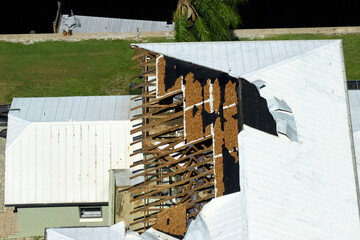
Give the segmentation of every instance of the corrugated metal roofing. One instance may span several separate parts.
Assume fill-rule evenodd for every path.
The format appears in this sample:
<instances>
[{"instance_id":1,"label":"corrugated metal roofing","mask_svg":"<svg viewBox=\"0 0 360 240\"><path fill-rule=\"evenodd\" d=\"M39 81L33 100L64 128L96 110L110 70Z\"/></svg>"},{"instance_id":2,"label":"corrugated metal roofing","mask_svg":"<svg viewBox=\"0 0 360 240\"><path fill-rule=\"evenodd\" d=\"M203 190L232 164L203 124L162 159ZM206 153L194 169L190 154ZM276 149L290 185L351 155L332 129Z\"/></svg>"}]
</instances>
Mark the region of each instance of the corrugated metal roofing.
<instances>
[{"instance_id":1,"label":"corrugated metal roofing","mask_svg":"<svg viewBox=\"0 0 360 240\"><path fill-rule=\"evenodd\" d=\"M142 102L130 102L131 96L92 96L87 97L33 98L20 98L14 99L8 119L8 134L6 150L5 189L5 204L11 205L20 204L80 203L87 202L108 202L109 194L109 169L129 168L132 162L139 159L129 156L132 151L140 146L130 146L132 139L130 132L132 125L137 123L130 121L130 108Z\"/></svg>"},{"instance_id":2,"label":"corrugated metal roofing","mask_svg":"<svg viewBox=\"0 0 360 240\"><path fill-rule=\"evenodd\" d=\"M111 18L101 17L87 16L75 15L75 18L78 23L78 26L74 28L73 33L93 33L112 32L116 33L129 32L137 32L137 28L139 28L141 32L166 31L174 31L174 24L169 24L165 21L161 21L139 20L131 19ZM59 33L63 31L65 22L66 16L61 17L61 21L59 29Z\"/></svg>"},{"instance_id":3,"label":"corrugated metal roofing","mask_svg":"<svg viewBox=\"0 0 360 240\"><path fill-rule=\"evenodd\" d=\"M112 121L127 120L131 119L130 107L131 108L135 106L136 102L131 101L131 95L125 95L121 96L86 96L64 97L50 97L28 98L14 98L11 105L11 109L16 109L9 112L9 115L31 122L43 122L82 121Z\"/></svg>"},{"instance_id":4,"label":"corrugated metal roofing","mask_svg":"<svg viewBox=\"0 0 360 240\"><path fill-rule=\"evenodd\" d=\"M291 40L287 41L242 41L220 42L202 42L180 43L154 43L132 44L132 46L136 46L158 53L218 70L228 73L235 77L240 77L247 73L263 68L310 51L317 48L324 46L330 43L339 42L339 40Z\"/></svg>"},{"instance_id":5,"label":"corrugated metal roofing","mask_svg":"<svg viewBox=\"0 0 360 240\"><path fill-rule=\"evenodd\" d=\"M16 118L16 121L11 121L10 126L8 129L7 143L7 147L11 145L12 143L27 126L30 122L72 122L95 121L118 121L131 119L133 115L141 114L139 109L130 113L130 109L141 103L138 101L131 101L131 95L124 95L122 96L86 96L64 97L49 97L27 98L14 98L12 102L9 114L9 118Z\"/></svg>"}]
</instances>

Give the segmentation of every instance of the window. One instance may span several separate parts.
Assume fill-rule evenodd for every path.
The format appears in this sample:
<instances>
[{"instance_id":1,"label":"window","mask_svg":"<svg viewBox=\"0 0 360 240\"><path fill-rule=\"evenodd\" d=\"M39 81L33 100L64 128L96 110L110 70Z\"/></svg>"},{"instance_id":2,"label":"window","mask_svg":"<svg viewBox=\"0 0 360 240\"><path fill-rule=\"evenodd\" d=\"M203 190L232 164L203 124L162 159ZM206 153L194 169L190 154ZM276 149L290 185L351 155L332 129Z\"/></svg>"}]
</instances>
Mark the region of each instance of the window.
<instances>
[{"instance_id":1,"label":"window","mask_svg":"<svg viewBox=\"0 0 360 240\"><path fill-rule=\"evenodd\" d=\"M102 210L101 206L97 207L79 207L80 217L80 219L99 218L102 218Z\"/></svg>"}]
</instances>

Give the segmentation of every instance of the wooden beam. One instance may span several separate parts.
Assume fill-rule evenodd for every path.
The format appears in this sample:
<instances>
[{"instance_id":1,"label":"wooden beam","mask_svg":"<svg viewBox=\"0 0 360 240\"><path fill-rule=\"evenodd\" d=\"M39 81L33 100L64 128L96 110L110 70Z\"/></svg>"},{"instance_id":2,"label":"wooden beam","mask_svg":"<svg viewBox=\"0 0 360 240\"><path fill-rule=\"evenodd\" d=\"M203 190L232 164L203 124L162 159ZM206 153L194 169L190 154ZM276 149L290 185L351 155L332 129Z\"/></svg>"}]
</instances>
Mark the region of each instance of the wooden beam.
<instances>
[{"instance_id":1,"label":"wooden beam","mask_svg":"<svg viewBox=\"0 0 360 240\"><path fill-rule=\"evenodd\" d=\"M155 70L157 69L150 69L152 70L148 70L142 73L132 77L129 79L133 79L137 78L142 77L147 74L149 74L157 71ZM150 76L156 76L154 75L156 74L152 75Z\"/></svg>"},{"instance_id":2,"label":"wooden beam","mask_svg":"<svg viewBox=\"0 0 360 240\"><path fill-rule=\"evenodd\" d=\"M154 100L148 102L144 104L143 104L131 109L132 110L134 110L141 107L147 107L147 105L153 104L159 102L159 101L175 95L183 92L181 90L177 90L169 94L158 98Z\"/></svg>"},{"instance_id":3,"label":"wooden beam","mask_svg":"<svg viewBox=\"0 0 360 240\"><path fill-rule=\"evenodd\" d=\"M164 130L154 134L150 135L145 138L132 142L130 145L133 145L141 142L148 141L152 141L153 138L169 133L175 131L180 130L184 128L183 125L178 125L180 126L168 127ZM157 139L156 141L158 141Z\"/></svg>"},{"instance_id":4,"label":"wooden beam","mask_svg":"<svg viewBox=\"0 0 360 240\"><path fill-rule=\"evenodd\" d=\"M141 53L136 55L131 58L131 60L135 60L139 58L144 57L156 58L157 53L156 55L155 53L142 49L141 48L142 52Z\"/></svg>"},{"instance_id":5,"label":"wooden beam","mask_svg":"<svg viewBox=\"0 0 360 240\"><path fill-rule=\"evenodd\" d=\"M132 118L131 121L138 120L136 119L143 118L150 118L156 114L169 108L174 108L184 103L181 101L177 101L179 102L175 102L168 105L159 105L163 107L160 107L153 112L145 113L143 115Z\"/></svg>"},{"instance_id":6,"label":"wooden beam","mask_svg":"<svg viewBox=\"0 0 360 240\"><path fill-rule=\"evenodd\" d=\"M152 122L149 123L139 127L132 130L131 131L130 133L133 134L142 130L150 129L150 127L152 127L161 123L164 123L177 118L181 117L183 114L183 112L181 111L168 116L167 118L162 119ZM154 105L151 106L155 107Z\"/></svg>"},{"instance_id":7,"label":"wooden beam","mask_svg":"<svg viewBox=\"0 0 360 240\"><path fill-rule=\"evenodd\" d=\"M173 184L166 185L166 188L167 189L176 187L177 186L183 185L185 183L189 182L198 178L201 178L209 174L213 173L213 170L209 170L200 174L183 180ZM129 202L132 202L138 198L144 198L144 197L152 195L160 192L164 190L166 190L165 189L160 189L162 190L155 190L147 193L143 195L140 195L135 197ZM206 185L205 183L204 185ZM202 184L201 186L203 186Z\"/></svg>"},{"instance_id":8,"label":"wooden beam","mask_svg":"<svg viewBox=\"0 0 360 240\"><path fill-rule=\"evenodd\" d=\"M165 152L162 154L156 157L153 157L149 159L147 159L132 165L129 167L133 167L142 164L146 163L148 161L153 160L157 158L166 156L167 155L187 148L192 148L195 144L211 139L212 137L210 134L209 136L199 140L195 141L191 144L186 144L175 149L174 149L170 152ZM212 146L211 146L207 148L199 151L199 152L194 153L181 159L175 161L184 160L190 157L191 156L195 156L204 152L208 151L212 151Z\"/></svg>"},{"instance_id":9,"label":"wooden beam","mask_svg":"<svg viewBox=\"0 0 360 240\"><path fill-rule=\"evenodd\" d=\"M150 184L157 181L161 180L165 178L174 176L178 175L182 175L180 174L183 173L188 172L191 167L198 167L208 163L212 161L212 159L205 162L202 162L198 164L191 166L187 168L184 168L175 172L170 173L166 174L161 177L158 178L141 184L135 187L133 187L134 189L138 187L143 186L147 184Z\"/></svg>"},{"instance_id":10,"label":"wooden beam","mask_svg":"<svg viewBox=\"0 0 360 240\"><path fill-rule=\"evenodd\" d=\"M141 63L136 65L130 68L133 69L145 66L150 66L148 65L152 66L156 66L156 63L153 62L156 61L156 58L152 58L154 59L150 59L149 61L141 62Z\"/></svg>"},{"instance_id":11,"label":"wooden beam","mask_svg":"<svg viewBox=\"0 0 360 240\"><path fill-rule=\"evenodd\" d=\"M212 183L206 183L208 184L200 185L202 186L195 188L189 190L191 191L181 193L173 196L170 196L166 199L165 199L148 204L144 207L131 211L130 214L132 214L141 211L146 211L146 209L151 208L149 207L155 206L162 203L172 199L175 198L179 198L183 196L188 194L190 195L195 191L201 190L201 189L209 187L215 185Z\"/></svg>"},{"instance_id":12,"label":"wooden beam","mask_svg":"<svg viewBox=\"0 0 360 240\"><path fill-rule=\"evenodd\" d=\"M151 96L155 96L156 98L155 91L156 93L156 89L154 89L150 91L136 96L131 98L131 100L134 100L140 98L148 96L147 95ZM148 95L151 93L155 93L152 95Z\"/></svg>"}]
</instances>

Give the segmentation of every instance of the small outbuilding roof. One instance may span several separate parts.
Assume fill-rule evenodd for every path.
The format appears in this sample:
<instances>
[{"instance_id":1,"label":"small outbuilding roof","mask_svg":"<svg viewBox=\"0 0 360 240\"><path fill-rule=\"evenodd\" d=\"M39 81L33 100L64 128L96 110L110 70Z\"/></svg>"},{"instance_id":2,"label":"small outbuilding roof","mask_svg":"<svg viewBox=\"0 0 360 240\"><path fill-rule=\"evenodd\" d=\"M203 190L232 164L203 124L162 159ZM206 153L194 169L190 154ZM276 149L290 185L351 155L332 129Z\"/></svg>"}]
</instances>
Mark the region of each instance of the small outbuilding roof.
<instances>
[{"instance_id":1,"label":"small outbuilding roof","mask_svg":"<svg viewBox=\"0 0 360 240\"><path fill-rule=\"evenodd\" d=\"M75 20L77 24L73 31L75 33L102 33L109 32L116 33L137 32L137 29L142 32L167 31L174 31L174 24L169 24L165 21L158 21L144 20L130 19L112 18L91 16L75 15ZM59 29L59 33L63 31L65 25L65 21L67 16L63 15L60 25Z\"/></svg>"}]
</instances>

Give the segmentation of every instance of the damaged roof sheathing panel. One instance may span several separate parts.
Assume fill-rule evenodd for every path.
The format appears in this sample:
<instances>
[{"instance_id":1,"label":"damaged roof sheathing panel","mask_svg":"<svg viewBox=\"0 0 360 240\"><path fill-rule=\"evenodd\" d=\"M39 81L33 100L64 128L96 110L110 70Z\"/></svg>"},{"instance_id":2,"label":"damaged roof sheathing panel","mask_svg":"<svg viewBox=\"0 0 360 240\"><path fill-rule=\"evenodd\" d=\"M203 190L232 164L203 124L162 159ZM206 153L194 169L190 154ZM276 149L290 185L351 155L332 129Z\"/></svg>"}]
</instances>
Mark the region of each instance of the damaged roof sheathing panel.
<instances>
[{"instance_id":1,"label":"damaged roof sheathing panel","mask_svg":"<svg viewBox=\"0 0 360 240\"><path fill-rule=\"evenodd\" d=\"M341 40L322 40L320 41L273 41L188 43L134 44L134 46L182 61L224 72L242 81L240 91L242 105L245 100L254 104L254 108L242 109L243 125L237 137L238 147L236 151L238 156L240 192L227 195L214 199L203 207L202 212L211 212L205 220L201 213L189 226L185 239L221 239L222 234L236 231L233 224L224 224L231 219L232 207L237 214L242 239L260 239L275 240L302 239L306 240L325 239L358 239L360 235L359 208L357 194L355 158L352 154L352 144L345 90L344 65ZM275 117L270 116L268 120L261 119L263 123L254 120L258 115L252 113L262 109L269 111L265 100L278 99L277 107L273 109ZM240 200L231 204L212 204L212 203L236 194ZM273 128L276 118L284 120L283 130ZM206 108L205 104L201 108L195 104L190 113L196 116L197 112ZM286 132L291 140L277 136L276 130ZM247 93L243 90L252 88L256 90ZM216 85L212 85L213 92L217 92ZM249 101L257 96L261 96L256 98L258 102ZM278 117L276 113L289 114ZM215 99L211 107L217 106ZM213 123L214 131L218 122ZM254 82L261 85L248 84Z\"/></svg>"}]
</instances>

